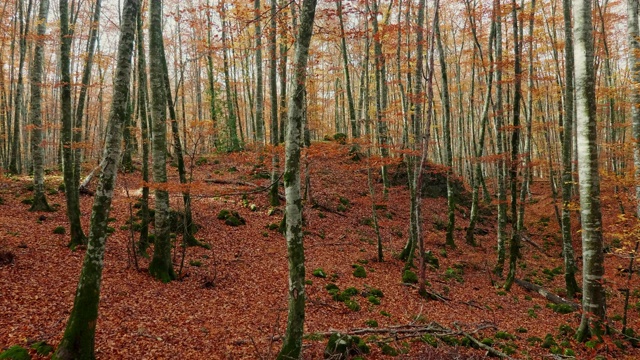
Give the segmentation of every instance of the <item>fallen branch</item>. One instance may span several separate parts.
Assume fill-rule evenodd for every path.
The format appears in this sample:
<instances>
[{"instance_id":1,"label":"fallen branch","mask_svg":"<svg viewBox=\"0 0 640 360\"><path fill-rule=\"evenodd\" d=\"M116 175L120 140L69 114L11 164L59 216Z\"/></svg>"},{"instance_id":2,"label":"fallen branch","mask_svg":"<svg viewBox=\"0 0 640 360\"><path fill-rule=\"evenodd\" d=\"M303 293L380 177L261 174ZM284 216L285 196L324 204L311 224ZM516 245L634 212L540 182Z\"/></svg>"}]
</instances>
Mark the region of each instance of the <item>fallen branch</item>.
<instances>
[{"instance_id":1,"label":"fallen branch","mask_svg":"<svg viewBox=\"0 0 640 360\"><path fill-rule=\"evenodd\" d=\"M520 279L515 279L515 283L529 291L535 292L541 295L550 301L556 304L562 304L570 306L574 311L579 309L581 307L572 301L563 298L550 292L542 287L528 282Z\"/></svg>"},{"instance_id":2,"label":"fallen branch","mask_svg":"<svg viewBox=\"0 0 640 360\"><path fill-rule=\"evenodd\" d=\"M93 169L83 180L80 184L79 187L79 193L93 196L94 194L92 191L87 188L88 185L92 179L98 169L102 167L99 165Z\"/></svg>"},{"instance_id":3,"label":"fallen branch","mask_svg":"<svg viewBox=\"0 0 640 360\"><path fill-rule=\"evenodd\" d=\"M269 190L272 187L279 182L282 177L284 173L282 173L275 182L271 183L266 186L262 186L254 183L237 180L233 180L211 179L205 179L204 182L213 184L232 185L247 186L256 188L256 190L251 192L260 192ZM278 196L281 200L285 200L285 196L279 193L278 192Z\"/></svg>"},{"instance_id":4,"label":"fallen branch","mask_svg":"<svg viewBox=\"0 0 640 360\"><path fill-rule=\"evenodd\" d=\"M314 201L311 207L314 208L320 209L325 211L331 213L344 217L346 217L346 215L339 212L321 204L315 201Z\"/></svg>"},{"instance_id":5,"label":"fallen branch","mask_svg":"<svg viewBox=\"0 0 640 360\"><path fill-rule=\"evenodd\" d=\"M543 254L548 257L552 257L552 256L548 254L545 250L536 243L530 239L528 235L523 232L521 232L520 236L522 240L523 240L531 245Z\"/></svg>"},{"instance_id":6,"label":"fallen branch","mask_svg":"<svg viewBox=\"0 0 640 360\"><path fill-rule=\"evenodd\" d=\"M468 333L461 330L460 326L456 323L454 323L454 325L460 333L477 345L479 347L485 350L491 354L492 354L501 358L512 359L508 355L492 347L485 344L484 344Z\"/></svg>"},{"instance_id":7,"label":"fallen branch","mask_svg":"<svg viewBox=\"0 0 640 360\"><path fill-rule=\"evenodd\" d=\"M429 296L432 299L441 301L445 303L451 299L439 293L432 292L428 290L424 289L425 294ZM420 290L418 286L414 284L408 283L403 283L404 286L411 287Z\"/></svg>"}]
</instances>

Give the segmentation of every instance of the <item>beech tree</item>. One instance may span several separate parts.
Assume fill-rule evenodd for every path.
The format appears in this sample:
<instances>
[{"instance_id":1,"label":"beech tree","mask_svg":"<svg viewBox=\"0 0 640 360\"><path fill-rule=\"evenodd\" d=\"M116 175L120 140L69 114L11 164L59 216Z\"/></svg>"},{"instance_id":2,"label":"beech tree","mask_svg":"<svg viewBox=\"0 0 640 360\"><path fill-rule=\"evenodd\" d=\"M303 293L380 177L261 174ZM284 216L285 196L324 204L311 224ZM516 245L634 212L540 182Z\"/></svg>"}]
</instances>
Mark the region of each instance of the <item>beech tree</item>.
<instances>
[{"instance_id":1,"label":"beech tree","mask_svg":"<svg viewBox=\"0 0 640 360\"><path fill-rule=\"evenodd\" d=\"M32 128L31 135L31 148L33 160L33 169L34 193L31 211L50 211L52 210L48 204L44 190L44 149L42 145L43 138L42 133L41 92L44 63L44 51L47 17L49 9L49 0L40 0L38 15L38 19L36 45L34 50L33 63L30 71L31 93L31 99L29 116Z\"/></svg>"},{"instance_id":2,"label":"beech tree","mask_svg":"<svg viewBox=\"0 0 640 360\"><path fill-rule=\"evenodd\" d=\"M281 350L278 355L278 360L291 359L298 359L301 355L305 312L305 261L302 226L302 201L300 195L301 188L300 171L300 155L303 144L303 118L307 69L307 63L317 0L304 0L301 8L299 29L297 33L294 63L294 71L291 83L292 92L289 99L285 145L285 161L284 180L286 203L286 227L285 234L287 246L289 273L289 297L287 327Z\"/></svg>"},{"instance_id":3,"label":"beech tree","mask_svg":"<svg viewBox=\"0 0 640 360\"><path fill-rule=\"evenodd\" d=\"M582 236L583 272L583 291L581 323L577 332L577 339L584 342L593 335L601 336L605 331L605 293L603 285L604 265L601 209L600 198L600 180L598 168L595 80L594 61L594 47L592 17L592 2L588 0L573 0L575 47L574 59L575 63L575 73L577 128L577 146Z\"/></svg>"},{"instance_id":4,"label":"beech tree","mask_svg":"<svg viewBox=\"0 0 640 360\"><path fill-rule=\"evenodd\" d=\"M73 34L73 30L70 26L69 17L69 4L68 0L60 0L59 4L60 40L60 76L61 88L60 95L61 117L61 135L63 174L67 212L70 228L70 241L69 246L73 248L78 245L86 244L87 240L82 228L80 218L80 205L78 183L78 177L74 174L76 167L74 161L74 152L72 147L73 141L73 128L70 65L71 46Z\"/></svg>"},{"instance_id":5,"label":"beech tree","mask_svg":"<svg viewBox=\"0 0 640 360\"><path fill-rule=\"evenodd\" d=\"M156 184L155 193L155 209L154 226L155 234L153 258L149 266L149 271L152 276L164 282L169 282L176 278L171 258L171 247L169 233L169 194L165 187L167 182L166 157L167 136L166 131L166 119L167 98L164 67L164 55L162 33L162 0L151 0L149 7L149 78L151 90L151 110L153 138L152 154L153 160L153 180Z\"/></svg>"},{"instance_id":6,"label":"beech tree","mask_svg":"<svg viewBox=\"0 0 640 360\"><path fill-rule=\"evenodd\" d=\"M634 144L633 151L635 171L636 186L635 190L636 196L636 214L640 219L640 140L640 102L640 32L638 23L639 11L639 4L638 0L628 0L627 7L627 22L629 49L629 67L631 70L631 78L632 82L631 91L631 109Z\"/></svg>"},{"instance_id":7,"label":"beech tree","mask_svg":"<svg viewBox=\"0 0 640 360\"><path fill-rule=\"evenodd\" d=\"M101 171L92 211L88 244L72 310L62 339L53 359L67 360L86 359L95 359L94 347L100 295L100 288L104 259L109 214L114 191L122 146L123 127L129 114L126 108L131 76L131 61L136 28L136 17L140 5L138 0L126 0L123 8L121 32L118 48L113 97L107 131L107 138L101 164Z\"/></svg>"}]
</instances>

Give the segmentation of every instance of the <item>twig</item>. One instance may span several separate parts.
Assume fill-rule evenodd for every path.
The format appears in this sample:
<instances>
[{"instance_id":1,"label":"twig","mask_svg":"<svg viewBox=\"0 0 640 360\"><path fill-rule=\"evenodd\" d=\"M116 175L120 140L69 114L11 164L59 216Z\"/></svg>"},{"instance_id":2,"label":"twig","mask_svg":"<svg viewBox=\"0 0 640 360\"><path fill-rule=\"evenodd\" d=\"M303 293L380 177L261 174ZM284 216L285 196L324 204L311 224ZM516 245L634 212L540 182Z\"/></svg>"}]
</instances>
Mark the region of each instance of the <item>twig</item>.
<instances>
[{"instance_id":1,"label":"twig","mask_svg":"<svg viewBox=\"0 0 640 360\"><path fill-rule=\"evenodd\" d=\"M478 346L483 349L494 355L502 358L511 359L508 355L479 341L468 333L461 330L460 326L456 323L454 321L454 325L459 332L473 342Z\"/></svg>"}]
</instances>

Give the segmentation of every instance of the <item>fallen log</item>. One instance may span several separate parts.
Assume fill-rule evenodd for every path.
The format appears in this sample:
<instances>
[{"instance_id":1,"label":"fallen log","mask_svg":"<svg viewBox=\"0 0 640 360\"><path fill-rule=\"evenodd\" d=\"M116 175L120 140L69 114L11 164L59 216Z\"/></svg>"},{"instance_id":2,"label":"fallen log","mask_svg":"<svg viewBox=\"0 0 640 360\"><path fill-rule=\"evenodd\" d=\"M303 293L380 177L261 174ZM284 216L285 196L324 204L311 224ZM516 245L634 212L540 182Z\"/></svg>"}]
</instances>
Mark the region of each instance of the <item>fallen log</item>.
<instances>
[{"instance_id":1,"label":"fallen log","mask_svg":"<svg viewBox=\"0 0 640 360\"><path fill-rule=\"evenodd\" d=\"M555 304L562 304L570 306L574 311L579 309L581 307L574 302L563 298L557 295L550 292L542 287L520 279L515 279L515 283L520 286L529 291L536 292Z\"/></svg>"}]
</instances>

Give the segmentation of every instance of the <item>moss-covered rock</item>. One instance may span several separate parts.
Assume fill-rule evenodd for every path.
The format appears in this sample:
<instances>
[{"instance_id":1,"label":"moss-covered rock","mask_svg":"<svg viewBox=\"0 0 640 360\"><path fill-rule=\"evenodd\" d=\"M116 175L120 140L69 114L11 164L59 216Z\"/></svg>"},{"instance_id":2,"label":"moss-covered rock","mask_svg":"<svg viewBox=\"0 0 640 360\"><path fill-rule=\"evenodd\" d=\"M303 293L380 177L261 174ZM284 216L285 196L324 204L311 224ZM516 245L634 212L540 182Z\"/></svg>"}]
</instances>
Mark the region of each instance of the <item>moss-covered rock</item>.
<instances>
[{"instance_id":1,"label":"moss-covered rock","mask_svg":"<svg viewBox=\"0 0 640 360\"><path fill-rule=\"evenodd\" d=\"M391 356L397 356L398 354L398 350L393 347L385 343L382 343L380 346L381 350L384 355Z\"/></svg>"},{"instance_id":2,"label":"moss-covered rock","mask_svg":"<svg viewBox=\"0 0 640 360\"><path fill-rule=\"evenodd\" d=\"M332 283L330 283L326 285L325 288L328 291L335 290L339 290L339 288L336 284Z\"/></svg>"},{"instance_id":3,"label":"moss-covered rock","mask_svg":"<svg viewBox=\"0 0 640 360\"><path fill-rule=\"evenodd\" d=\"M239 213L236 211L226 209L222 209L217 215L217 219L222 220L224 220L225 224L229 226L236 226L245 225L246 223L245 219L241 217Z\"/></svg>"},{"instance_id":4,"label":"moss-covered rock","mask_svg":"<svg viewBox=\"0 0 640 360\"><path fill-rule=\"evenodd\" d=\"M31 357L26 349L20 346L16 345L14 345L9 348L0 354L0 359L15 360L29 360L32 358Z\"/></svg>"},{"instance_id":5,"label":"moss-covered rock","mask_svg":"<svg viewBox=\"0 0 640 360\"><path fill-rule=\"evenodd\" d=\"M357 278L365 278L367 277L366 270L360 265L355 265L355 269L353 273L353 276Z\"/></svg>"},{"instance_id":6,"label":"moss-covered rock","mask_svg":"<svg viewBox=\"0 0 640 360\"><path fill-rule=\"evenodd\" d=\"M326 273L322 268L318 268L314 270L313 269L312 275L316 277L325 278L327 277Z\"/></svg>"},{"instance_id":7,"label":"moss-covered rock","mask_svg":"<svg viewBox=\"0 0 640 360\"><path fill-rule=\"evenodd\" d=\"M351 300L349 299L344 301L348 308L353 311L359 311L361 308L359 304L354 300Z\"/></svg>"},{"instance_id":8,"label":"moss-covered rock","mask_svg":"<svg viewBox=\"0 0 640 360\"><path fill-rule=\"evenodd\" d=\"M413 284L418 283L418 278L416 274L413 271L409 270L405 270L403 273L402 278L402 282L405 283Z\"/></svg>"},{"instance_id":9,"label":"moss-covered rock","mask_svg":"<svg viewBox=\"0 0 640 360\"><path fill-rule=\"evenodd\" d=\"M368 301L374 305L380 305L380 299L372 295L371 295L367 297Z\"/></svg>"},{"instance_id":10,"label":"moss-covered rock","mask_svg":"<svg viewBox=\"0 0 640 360\"><path fill-rule=\"evenodd\" d=\"M351 357L369 353L370 349L364 340L357 336L353 336L339 333L333 333L330 337L324 352L324 358L326 359L345 360Z\"/></svg>"},{"instance_id":11,"label":"moss-covered rock","mask_svg":"<svg viewBox=\"0 0 640 360\"><path fill-rule=\"evenodd\" d=\"M62 226L57 226L53 231L54 234L64 235L66 231L66 229Z\"/></svg>"}]
</instances>

